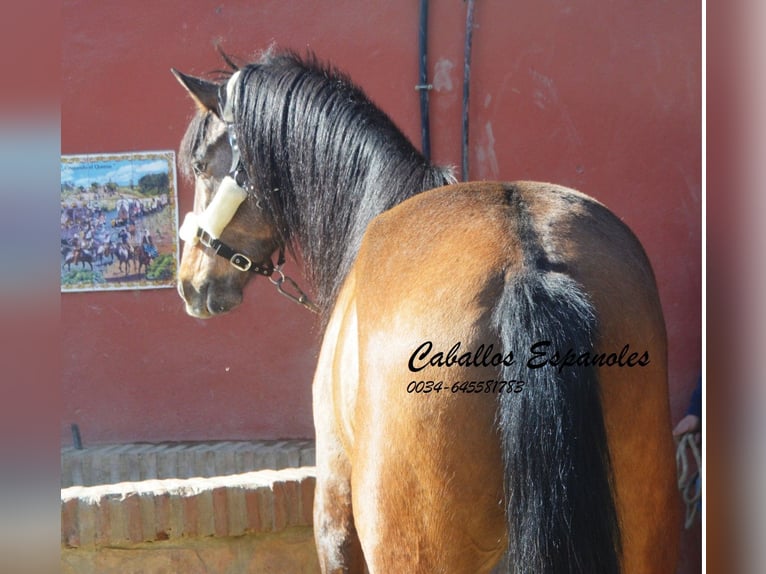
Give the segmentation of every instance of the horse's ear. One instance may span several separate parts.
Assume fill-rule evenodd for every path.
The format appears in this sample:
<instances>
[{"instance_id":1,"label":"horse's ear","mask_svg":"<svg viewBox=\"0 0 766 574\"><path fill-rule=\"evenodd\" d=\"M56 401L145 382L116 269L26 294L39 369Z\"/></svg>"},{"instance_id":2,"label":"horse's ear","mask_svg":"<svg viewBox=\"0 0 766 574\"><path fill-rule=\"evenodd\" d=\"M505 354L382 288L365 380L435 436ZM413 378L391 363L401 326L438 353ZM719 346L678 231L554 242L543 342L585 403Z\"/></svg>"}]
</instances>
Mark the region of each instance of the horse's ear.
<instances>
[{"instance_id":1,"label":"horse's ear","mask_svg":"<svg viewBox=\"0 0 766 574\"><path fill-rule=\"evenodd\" d=\"M201 110L202 111L211 111L218 114L218 84L205 80L184 74L175 69L171 68L171 71L178 81L184 87Z\"/></svg>"}]
</instances>

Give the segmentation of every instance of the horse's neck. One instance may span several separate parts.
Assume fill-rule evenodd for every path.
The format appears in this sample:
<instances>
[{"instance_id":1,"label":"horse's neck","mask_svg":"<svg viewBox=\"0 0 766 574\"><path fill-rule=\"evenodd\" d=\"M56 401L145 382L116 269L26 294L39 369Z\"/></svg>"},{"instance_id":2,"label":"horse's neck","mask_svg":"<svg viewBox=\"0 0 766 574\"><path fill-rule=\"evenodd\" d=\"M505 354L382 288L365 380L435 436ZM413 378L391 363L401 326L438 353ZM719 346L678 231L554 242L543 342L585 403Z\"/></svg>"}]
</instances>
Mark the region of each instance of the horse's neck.
<instances>
[{"instance_id":1,"label":"horse's neck","mask_svg":"<svg viewBox=\"0 0 766 574\"><path fill-rule=\"evenodd\" d=\"M408 184L399 183L399 193L391 196L387 183L394 175L379 171L371 172L364 178L345 187L341 181L337 186L346 193L341 200L346 200L346 204L338 209L339 213L333 213L327 206L337 204L338 198L329 195L317 200L327 202L324 206L312 208L302 215L301 222L303 228L294 238L308 268L307 274L314 286L319 304L329 310L358 253L365 230L372 219L410 197L443 183L444 177L438 169L418 165L411 170ZM321 194L325 190L315 189L307 193ZM327 214L324 218L316 217L317 213Z\"/></svg>"}]
</instances>

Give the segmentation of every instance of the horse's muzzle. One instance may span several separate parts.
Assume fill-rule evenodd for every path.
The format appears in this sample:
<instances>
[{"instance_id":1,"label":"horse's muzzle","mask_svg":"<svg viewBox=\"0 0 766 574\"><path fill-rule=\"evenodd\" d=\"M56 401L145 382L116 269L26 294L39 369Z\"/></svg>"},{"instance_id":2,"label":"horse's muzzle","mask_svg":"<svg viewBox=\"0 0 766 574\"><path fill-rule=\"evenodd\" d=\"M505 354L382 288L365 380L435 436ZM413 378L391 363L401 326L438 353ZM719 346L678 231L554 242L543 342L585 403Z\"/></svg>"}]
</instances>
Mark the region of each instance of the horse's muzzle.
<instances>
[{"instance_id":1,"label":"horse's muzzle","mask_svg":"<svg viewBox=\"0 0 766 574\"><path fill-rule=\"evenodd\" d=\"M193 286L190 281L179 280L177 286L179 294L185 303L185 311L192 317L204 319L229 312L242 302L242 290L235 290L228 286L225 290L217 289L215 285L208 283L203 285L198 289Z\"/></svg>"}]
</instances>

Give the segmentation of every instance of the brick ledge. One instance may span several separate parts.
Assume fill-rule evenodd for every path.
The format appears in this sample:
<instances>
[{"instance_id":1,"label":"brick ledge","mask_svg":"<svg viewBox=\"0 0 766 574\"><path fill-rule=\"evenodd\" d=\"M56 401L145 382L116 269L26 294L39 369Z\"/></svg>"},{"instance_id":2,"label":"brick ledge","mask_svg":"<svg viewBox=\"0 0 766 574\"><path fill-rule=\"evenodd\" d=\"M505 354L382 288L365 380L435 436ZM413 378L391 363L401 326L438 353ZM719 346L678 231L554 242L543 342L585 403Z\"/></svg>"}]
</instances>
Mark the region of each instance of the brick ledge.
<instances>
[{"instance_id":1,"label":"brick ledge","mask_svg":"<svg viewBox=\"0 0 766 574\"><path fill-rule=\"evenodd\" d=\"M279 470L264 470L232 475L202 478L150 480L94 486L72 486L61 490L61 524L62 546L72 548L114 547L134 545L139 543L190 538L237 536L249 533L277 532L292 526L311 526L315 480L315 467L306 466Z\"/></svg>"}]
</instances>

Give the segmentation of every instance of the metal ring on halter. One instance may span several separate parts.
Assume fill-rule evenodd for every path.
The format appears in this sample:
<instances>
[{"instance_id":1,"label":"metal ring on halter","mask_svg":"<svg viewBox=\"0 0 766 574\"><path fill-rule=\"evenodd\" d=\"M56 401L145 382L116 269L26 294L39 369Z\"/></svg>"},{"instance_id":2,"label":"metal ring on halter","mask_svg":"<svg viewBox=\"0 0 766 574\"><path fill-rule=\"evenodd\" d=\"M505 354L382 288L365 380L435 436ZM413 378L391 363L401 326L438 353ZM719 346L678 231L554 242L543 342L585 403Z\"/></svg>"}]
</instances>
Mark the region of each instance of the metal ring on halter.
<instances>
[{"instance_id":1,"label":"metal ring on halter","mask_svg":"<svg viewBox=\"0 0 766 574\"><path fill-rule=\"evenodd\" d=\"M277 273L279 276L279 278L274 280L273 275L268 277L269 281L275 286L280 287L286 278L286 277L282 270L281 271L281 266L278 266L273 269L273 273Z\"/></svg>"}]
</instances>

